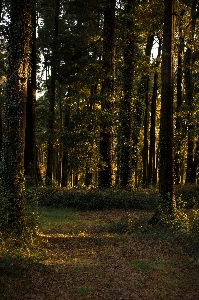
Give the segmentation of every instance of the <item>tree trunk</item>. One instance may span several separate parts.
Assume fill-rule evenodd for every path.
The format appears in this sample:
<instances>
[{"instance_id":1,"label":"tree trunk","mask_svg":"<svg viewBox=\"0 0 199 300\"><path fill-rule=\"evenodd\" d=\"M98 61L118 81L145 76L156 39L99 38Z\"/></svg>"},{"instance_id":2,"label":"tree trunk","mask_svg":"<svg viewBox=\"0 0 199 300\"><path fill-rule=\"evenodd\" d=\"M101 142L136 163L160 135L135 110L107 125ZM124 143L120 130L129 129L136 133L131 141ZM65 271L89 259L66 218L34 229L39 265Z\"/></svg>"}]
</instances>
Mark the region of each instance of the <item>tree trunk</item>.
<instances>
[{"instance_id":1,"label":"tree trunk","mask_svg":"<svg viewBox=\"0 0 199 300\"><path fill-rule=\"evenodd\" d=\"M156 103L157 99L158 81L158 74L159 73L155 72L154 77L154 82L152 98L151 105L151 118L150 137L149 157L148 180L148 182L154 186L156 185L157 181L156 182L157 178L156 159L156 136L155 132L156 128Z\"/></svg>"},{"instance_id":2,"label":"tree trunk","mask_svg":"<svg viewBox=\"0 0 199 300\"><path fill-rule=\"evenodd\" d=\"M104 15L103 44L103 66L104 76L102 84L101 93L102 100L101 101L101 106L102 116L100 132L100 160L101 160L99 168L99 188L111 188L113 184L113 120L113 111L114 103L113 99L114 95L114 59L115 39L114 35L115 29L115 10L116 0L107 0L105 7Z\"/></svg>"},{"instance_id":3,"label":"tree trunk","mask_svg":"<svg viewBox=\"0 0 199 300\"><path fill-rule=\"evenodd\" d=\"M176 5L175 0L171 1L164 0L164 17L163 40L162 67L161 80L162 78L161 103L160 130L160 149L159 182L159 189L161 197L161 214L171 215L173 218L175 215L175 202L173 192L173 67L174 45L174 35L175 23Z\"/></svg>"},{"instance_id":4,"label":"tree trunk","mask_svg":"<svg viewBox=\"0 0 199 300\"><path fill-rule=\"evenodd\" d=\"M91 167L92 158L93 156L93 152L90 144L88 147L87 152L86 170L85 179L85 184L88 188L89 185L92 185L93 175L93 171ZM88 114L92 116L93 111L95 104L95 99L97 91L97 84L93 84L91 87L91 90L89 100L87 106L87 108ZM93 130L94 129L93 125L93 121L91 118L90 123L87 127L88 132L91 133Z\"/></svg>"},{"instance_id":5,"label":"tree trunk","mask_svg":"<svg viewBox=\"0 0 199 300\"><path fill-rule=\"evenodd\" d=\"M191 46L195 31L196 22L197 16L198 18L197 5L198 1L196 0L192 0L191 13L191 37L189 41L188 39L188 44L187 49L185 55L185 80L186 98L186 102L188 106L189 110L188 111L188 122L187 131L188 141L187 160L186 181L188 183L195 183L196 181L196 168L194 160L194 150L195 146L194 131L195 127L192 120L193 116L193 90L192 67L192 50Z\"/></svg>"},{"instance_id":6,"label":"tree trunk","mask_svg":"<svg viewBox=\"0 0 199 300\"><path fill-rule=\"evenodd\" d=\"M154 186L157 184L157 163L156 146L156 104L157 100L158 82L158 73L157 69L155 71L154 77L154 81L152 97L151 106L151 118L150 137L149 157L148 180L148 182ZM161 53L161 39L159 38L158 56L157 56L156 69L159 66L159 60Z\"/></svg>"},{"instance_id":7,"label":"tree trunk","mask_svg":"<svg viewBox=\"0 0 199 300\"><path fill-rule=\"evenodd\" d=\"M148 138L149 120L149 101L148 97L149 81L149 76L147 76L146 79L146 86L145 99L145 103L144 120L144 142L142 160L143 158L143 188L147 188L148 186Z\"/></svg>"},{"instance_id":8,"label":"tree trunk","mask_svg":"<svg viewBox=\"0 0 199 300\"><path fill-rule=\"evenodd\" d=\"M7 51L8 55L7 66L6 106L5 111L5 128L3 140L3 150L2 157L3 169L2 178L4 195L6 199L4 215L3 214L4 220L2 231L5 232L12 232L16 234L21 234L25 228L24 222L25 222L23 214L25 205L24 196L24 161L26 114L27 84L29 60L31 33L31 17L32 1L20 0L11 0L9 8L10 10L10 16L9 33Z\"/></svg>"},{"instance_id":9,"label":"tree trunk","mask_svg":"<svg viewBox=\"0 0 199 300\"><path fill-rule=\"evenodd\" d=\"M59 11L60 7L59 6L59 0L55 0L55 6L54 27L54 33L52 50L51 63L51 74L49 90L49 110L50 114L49 119L49 136L47 148L47 158L46 179L46 185L50 185L51 186L53 182L53 171L54 149L54 137L55 115L55 90L56 86L57 58L57 45L58 35L59 15Z\"/></svg>"},{"instance_id":10,"label":"tree trunk","mask_svg":"<svg viewBox=\"0 0 199 300\"><path fill-rule=\"evenodd\" d=\"M133 104L132 100L133 96L133 70L134 48L134 33L133 29L134 25L133 18L132 14L134 1L128 0L126 7L127 24L125 40L124 59L124 69L123 73L124 81L124 85L123 92L124 90L124 95L120 103L120 117L121 123L120 144L119 150L120 152L120 186L125 189L131 186L132 180L132 139L133 133L132 135L133 125Z\"/></svg>"},{"instance_id":11,"label":"tree trunk","mask_svg":"<svg viewBox=\"0 0 199 300\"><path fill-rule=\"evenodd\" d=\"M180 184L181 182L181 173L182 159L180 153L181 148L182 144L181 139L182 141L182 121L180 115L179 115L182 103L182 73L183 75L182 68L182 58L184 46L184 38L182 38L182 32L181 23L179 26L179 32L180 40L178 54L177 74L177 108L176 127L176 134L175 140L176 144L175 151L175 176L174 181L175 179L175 184Z\"/></svg>"},{"instance_id":12,"label":"tree trunk","mask_svg":"<svg viewBox=\"0 0 199 300\"><path fill-rule=\"evenodd\" d=\"M185 78L186 96L187 104L189 108L188 115L188 123L189 121L187 128L188 144L187 157L187 162L186 179L186 183L195 183L196 179L196 175L194 167L194 149L195 145L194 138L194 126L191 119L192 117L193 94L192 70L191 61L192 56L192 52L191 48L186 49L185 58Z\"/></svg>"},{"instance_id":13,"label":"tree trunk","mask_svg":"<svg viewBox=\"0 0 199 300\"><path fill-rule=\"evenodd\" d=\"M2 149L3 141L3 111L2 96L2 90L0 90L0 162L1 160Z\"/></svg>"},{"instance_id":14,"label":"tree trunk","mask_svg":"<svg viewBox=\"0 0 199 300\"><path fill-rule=\"evenodd\" d=\"M145 104L144 119L144 138L143 157L143 187L146 188L148 187L149 180L148 171L148 141L149 121L149 94L148 96L149 90L149 76L148 74L142 77L142 79L144 85L144 99L143 99ZM147 61L147 63L149 63L154 39L154 35L150 35L147 40L147 43L145 53ZM148 69L147 72L148 73Z\"/></svg>"},{"instance_id":15,"label":"tree trunk","mask_svg":"<svg viewBox=\"0 0 199 300\"><path fill-rule=\"evenodd\" d=\"M27 93L26 116L26 123L25 140L25 144L24 163L25 175L27 176L27 180L29 184L33 185L37 184L37 164L36 141L36 132L35 134L36 126L36 115L35 117L36 109L36 8L35 1L33 1L32 16L32 20L33 30L32 34L31 53L30 59L31 69L31 73L28 79L27 88Z\"/></svg>"},{"instance_id":16,"label":"tree trunk","mask_svg":"<svg viewBox=\"0 0 199 300\"><path fill-rule=\"evenodd\" d=\"M69 172L68 163L69 158L67 157L69 156L67 147L63 142L63 149L62 166L62 174L61 178L62 178L61 186L63 187L67 187L68 183L68 176ZM67 103L65 108L64 115L64 130L68 130L68 127L70 119L70 107Z\"/></svg>"}]
</instances>

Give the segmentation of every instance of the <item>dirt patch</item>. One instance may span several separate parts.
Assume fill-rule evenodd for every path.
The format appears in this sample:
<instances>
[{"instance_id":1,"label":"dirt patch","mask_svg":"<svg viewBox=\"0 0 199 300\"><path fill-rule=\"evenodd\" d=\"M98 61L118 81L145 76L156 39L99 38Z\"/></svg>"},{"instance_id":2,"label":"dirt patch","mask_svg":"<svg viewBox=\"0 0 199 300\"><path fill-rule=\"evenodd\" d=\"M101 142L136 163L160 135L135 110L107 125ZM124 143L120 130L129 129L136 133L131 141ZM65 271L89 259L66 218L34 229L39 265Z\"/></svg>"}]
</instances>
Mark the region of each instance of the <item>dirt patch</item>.
<instances>
[{"instance_id":1,"label":"dirt patch","mask_svg":"<svg viewBox=\"0 0 199 300\"><path fill-rule=\"evenodd\" d=\"M0 279L2 284L0 288L4 290L0 293L2 300L12 299L25 300L70 300L95 299L118 300L122 299L127 300L156 300L179 300L199 299L199 267L197 261L194 263L192 257L184 254L180 247L175 247L169 243L167 239L161 238L153 238L145 235L141 236L110 233L108 230L110 222L120 220L126 216L127 212L120 210L115 211L86 212L78 213L79 217L79 223L70 227L63 234L63 227L61 232L49 231L45 234L48 239L46 247L46 258L38 265L33 265L24 272L19 271L14 278L8 274ZM143 212L128 212L132 218L139 218L143 216Z\"/></svg>"}]
</instances>

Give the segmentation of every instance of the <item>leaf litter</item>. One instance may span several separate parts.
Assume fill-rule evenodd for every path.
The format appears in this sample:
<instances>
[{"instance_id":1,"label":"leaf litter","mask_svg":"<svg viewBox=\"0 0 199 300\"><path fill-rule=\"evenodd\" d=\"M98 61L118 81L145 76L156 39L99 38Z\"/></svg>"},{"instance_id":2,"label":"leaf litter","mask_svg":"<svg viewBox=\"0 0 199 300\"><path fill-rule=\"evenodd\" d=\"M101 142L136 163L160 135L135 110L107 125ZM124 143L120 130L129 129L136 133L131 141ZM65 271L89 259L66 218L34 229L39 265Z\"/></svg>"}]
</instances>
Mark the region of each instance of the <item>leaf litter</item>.
<instances>
[{"instance_id":1,"label":"leaf litter","mask_svg":"<svg viewBox=\"0 0 199 300\"><path fill-rule=\"evenodd\" d=\"M67 225L55 230L51 228L42 234L49 240L45 246L45 259L39 264L32 265L24 271L19 268L14 278L9 272L0 277L1 289L0 295L2 300L20 299L27 300L80 300L84 299L129 300L179 300L199 299L199 265L197 261L193 261L192 257L182 251L182 247L174 246L165 237L159 238L145 234L125 234L109 229L113 224L117 224L127 216L127 212L123 210L78 212L78 224ZM149 218L152 213L137 211L130 211L128 217L138 220L144 215Z\"/></svg>"}]
</instances>

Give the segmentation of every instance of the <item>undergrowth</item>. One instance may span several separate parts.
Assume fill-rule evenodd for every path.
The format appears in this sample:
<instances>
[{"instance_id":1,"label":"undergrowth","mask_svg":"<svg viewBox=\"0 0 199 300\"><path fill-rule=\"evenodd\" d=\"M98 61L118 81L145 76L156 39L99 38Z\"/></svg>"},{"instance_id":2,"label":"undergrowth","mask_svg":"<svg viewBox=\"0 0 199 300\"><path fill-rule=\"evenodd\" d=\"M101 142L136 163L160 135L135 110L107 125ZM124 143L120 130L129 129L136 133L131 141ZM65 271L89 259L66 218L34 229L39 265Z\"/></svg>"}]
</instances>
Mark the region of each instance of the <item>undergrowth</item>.
<instances>
[{"instance_id":1,"label":"undergrowth","mask_svg":"<svg viewBox=\"0 0 199 300\"><path fill-rule=\"evenodd\" d=\"M76 187L68 189L67 188L51 187L40 187L38 190L38 199L39 205L55 207L59 208L66 207L71 207L80 210L91 210L118 209L127 209L147 210L152 211L156 209L158 204L159 198L159 193L155 190L143 190L145 189L128 191L128 190L109 189L87 188L82 188ZM185 185L175 187L175 195L177 203L177 207L181 208L183 205L183 208L196 208L199 204L199 185Z\"/></svg>"}]
</instances>

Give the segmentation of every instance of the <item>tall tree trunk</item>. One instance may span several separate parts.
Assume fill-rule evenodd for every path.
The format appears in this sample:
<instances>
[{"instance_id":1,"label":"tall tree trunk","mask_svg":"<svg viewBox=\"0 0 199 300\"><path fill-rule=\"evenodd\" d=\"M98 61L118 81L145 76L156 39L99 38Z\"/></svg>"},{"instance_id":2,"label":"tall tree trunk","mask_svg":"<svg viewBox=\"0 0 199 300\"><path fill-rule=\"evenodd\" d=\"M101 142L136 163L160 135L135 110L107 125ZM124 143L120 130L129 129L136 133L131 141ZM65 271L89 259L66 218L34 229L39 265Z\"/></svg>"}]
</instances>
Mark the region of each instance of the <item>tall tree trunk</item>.
<instances>
[{"instance_id":1,"label":"tall tree trunk","mask_svg":"<svg viewBox=\"0 0 199 300\"><path fill-rule=\"evenodd\" d=\"M185 57L185 78L186 96L187 104L189 108L188 114L188 118L189 122L187 128L188 143L187 156L187 163L186 178L186 182L189 183L194 183L196 180L196 176L194 168L194 148L195 144L194 137L194 126L191 119L192 117L193 94L193 90L192 71L191 61L192 55L192 50L193 49L189 48L186 50Z\"/></svg>"},{"instance_id":2,"label":"tall tree trunk","mask_svg":"<svg viewBox=\"0 0 199 300\"><path fill-rule=\"evenodd\" d=\"M180 40L178 54L177 74L177 108L176 127L176 134L175 142L176 140L175 155L175 176L174 181L175 179L175 184L180 184L181 180L181 169L182 161L180 153L181 148L182 144L181 140L182 136L182 121L180 115L179 115L182 103L182 58L184 46L184 39L182 36L182 24L179 24L179 32Z\"/></svg>"},{"instance_id":3,"label":"tall tree trunk","mask_svg":"<svg viewBox=\"0 0 199 300\"><path fill-rule=\"evenodd\" d=\"M134 0L128 0L126 5L127 25L125 40L124 59L124 69L123 73L124 81L124 85L123 92L124 90L124 95L120 103L120 117L121 123L120 144L120 186L125 189L131 185L132 179L132 143L133 115L132 117L133 111L133 105L132 101L133 95L133 70L134 48L134 28L133 16L132 16Z\"/></svg>"},{"instance_id":4,"label":"tall tree trunk","mask_svg":"<svg viewBox=\"0 0 199 300\"><path fill-rule=\"evenodd\" d=\"M115 39L114 35L115 29L115 10L116 0L107 0L105 6L104 14L103 45L103 64L104 76L102 84L101 95L102 98L101 103L101 109L103 117L101 121L100 138L100 155L101 163L100 161L99 180L99 188L108 188L112 187L113 183L113 122L112 117L113 119L114 100L113 102L114 94L114 61Z\"/></svg>"},{"instance_id":5,"label":"tall tree trunk","mask_svg":"<svg viewBox=\"0 0 199 300\"><path fill-rule=\"evenodd\" d=\"M175 0L167 1L169 0L164 0L164 17L163 40L162 67L161 80L162 78L161 105L160 128L160 154L159 177L159 189L161 196L161 213L173 216L175 216L175 202L173 192L173 67L174 45L175 18L176 10L176 5Z\"/></svg>"},{"instance_id":6,"label":"tall tree trunk","mask_svg":"<svg viewBox=\"0 0 199 300\"><path fill-rule=\"evenodd\" d=\"M157 167L156 160L157 162L156 151L156 104L157 100L158 84L158 73L157 69L159 66L159 58L161 54L161 39L159 38L158 56L157 57L156 68L154 76L154 80L152 97L151 104L151 118L150 137L149 157L148 180L148 182L154 186L157 184Z\"/></svg>"},{"instance_id":7,"label":"tall tree trunk","mask_svg":"<svg viewBox=\"0 0 199 300\"><path fill-rule=\"evenodd\" d=\"M149 121L149 94L148 96L149 90L149 74L146 75L141 78L144 84L144 101L145 105L144 118L144 138L143 157L143 187L146 188L148 187L149 178L148 177L148 141ZM148 64L150 62L150 58L153 45L154 37L154 35L149 35L151 36L148 36L146 48L145 53L147 61ZM148 74L148 69L147 72Z\"/></svg>"},{"instance_id":8,"label":"tall tree trunk","mask_svg":"<svg viewBox=\"0 0 199 300\"><path fill-rule=\"evenodd\" d=\"M87 156L86 169L85 180L85 184L88 188L89 185L92 185L93 175L93 171L91 167L91 163L93 155L93 152L91 148L91 145L89 145L87 151ZM89 100L87 106L88 113L92 116L92 114L95 104L95 100L97 89L97 84L93 84L91 87L91 90ZM93 121L91 118L91 121L87 128L87 129L90 134L93 130Z\"/></svg>"},{"instance_id":9,"label":"tall tree trunk","mask_svg":"<svg viewBox=\"0 0 199 300\"><path fill-rule=\"evenodd\" d=\"M36 115L35 117L36 109L36 5L35 0L33 0L32 15L32 22L33 30L32 35L31 52L30 56L31 72L29 79L28 77L27 90L27 96L26 115L26 119L25 142L24 165L25 175L28 176L27 181L32 185L37 184L37 163L36 140L36 132L35 134L36 126Z\"/></svg>"},{"instance_id":10,"label":"tall tree trunk","mask_svg":"<svg viewBox=\"0 0 199 300\"><path fill-rule=\"evenodd\" d=\"M192 50L191 46L194 35L196 23L197 13L197 5L198 1L197 0L193 0L192 2L191 13L191 38L188 42L187 51L186 49L185 58L185 80L186 98L186 102L188 106L189 109L188 114L188 120L187 133L188 139L187 160L186 181L188 183L195 183L196 181L196 168L194 160L194 150L195 146L194 131L194 125L192 120L193 116L193 89L192 68Z\"/></svg>"},{"instance_id":11,"label":"tall tree trunk","mask_svg":"<svg viewBox=\"0 0 199 300\"><path fill-rule=\"evenodd\" d=\"M68 183L68 179L69 171L68 164L69 156L67 147L68 146L63 143L63 150L62 167L62 174L61 178L62 178L61 186L63 187L67 187ZM64 130L68 130L68 128L70 117L70 106L67 104L66 104L64 112Z\"/></svg>"},{"instance_id":12,"label":"tall tree trunk","mask_svg":"<svg viewBox=\"0 0 199 300\"><path fill-rule=\"evenodd\" d=\"M0 162L1 160L2 149L3 141L3 111L2 96L2 89L0 89Z\"/></svg>"},{"instance_id":13,"label":"tall tree trunk","mask_svg":"<svg viewBox=\"0 0 199 300\"><path fill-rule=\"evenodd\" d=\"M8 55L7 66L6 106L5 111L5 128L3 140L3 151L2 155L3 171L2 178L4 195L6 199L4 215L3 232L12 232L16 234L21 234L24 230L24 222L25 222L23 214L25 205L24 196L24 160L25 138L26 107L27 91L27 83L29 62L30 42L32 34L31 29L31 17L32 1L20 0L11 0L9 8L10 10L10 16L9 33L7 51Z\"/></svg>"},{"instance_id":14,"label":"tall tree trunk","mask_svg":"<svg viewBox=\"0 0 199 300\"><path fill-rule=\"evenodd\" d=\"M54 21L54 33L52 49L51 64L51 74L49 90L49 114L50 112L49 121L49 136L47 148L47 159L46 178L46 185L50 185L51 186L53 182L53 171L54 149L54 137L55 115L55 90L56 86L57 58L57 47L58 35L59 15L60 5L59 0L55 0L55 9L54 14L55 12Z\"/></svg>"}]
</instances>

